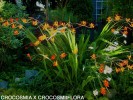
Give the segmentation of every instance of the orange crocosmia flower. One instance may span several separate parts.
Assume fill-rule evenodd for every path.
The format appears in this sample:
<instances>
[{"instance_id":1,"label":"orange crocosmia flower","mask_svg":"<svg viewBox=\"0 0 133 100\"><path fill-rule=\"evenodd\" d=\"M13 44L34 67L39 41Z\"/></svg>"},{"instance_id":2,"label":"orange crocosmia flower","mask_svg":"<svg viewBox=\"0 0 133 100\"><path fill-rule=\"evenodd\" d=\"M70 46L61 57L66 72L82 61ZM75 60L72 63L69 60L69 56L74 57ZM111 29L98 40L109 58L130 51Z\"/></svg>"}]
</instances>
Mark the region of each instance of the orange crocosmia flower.
<instances>
[{"instance_id":1,"label":"orange crocosmia flower","mask_svg":"<svg viewBox=\"0 0 133 100\"><path fill-rule=\"evenodd\" d=\"M120 62L119 65L121 67L125 66L126 65L122 62Z\"/></svg>"},{"instance_id":2,"label":"orange crocosmia flower","mask_svg":"<svg viewBox=\"0 0 133 100\"><path fill-rule=\"evenodd\" d=\"M76 32L75 28L72 28L71 31L72 33L76 33Z\"/></svg>"},{"instance_id":3,"label":"orange crocosmia flower","mask_svg":"<svg viewBox=\"0 0 133 100\"><path fill-rule=\"evenodd\" d=\"M126 18L126 20L125 18L126 22L130 22L130 18Z\"/></svg>"},{"instance_id":4,"label":"orange crocosmia flower","mask_svg":"<svg viewBox=\"0 0 133 100\"><path fill-rule=\"evenodd\" d=\"M94 28L96 26L92 23L90 23L89 26L89 28Z\"/></svg>"},{"instance_id":5,"label":"orange crocosmia flower","mask_svg":"<svg viewBox=\"0 0 133 100\"><path fill-rule=\"evenodd\" d=\"M19 34L18 30L15 30L14 33L14 35L18 35Z\"/></svg>"},{"instance_id":6,"label":"orange crocosmia flower","mask_svg":"<svg viewBox=\"0 0 133 100\"><path fill-rule=\"evenodd\" d=\"M56 59L56 55L55 54L50 57L51 60L55 60Z\"/></svg>"},{"instance_id":7,"label":"orange crocosmia flower","mask_svg":"<svg viewBox=\"0 0 133 100\"><path fill-rule=\"evenodd\" d=\"M50 27L48 23L45 23L42 27L43 30L48 29Z\"/></svg>"},{"instance_id":8,"label":"orange crocosmia flower","mask_svg":"<svg viewBox=\"0 0 133 100\"><path fill-rule=\"evenodd\" d=\"M1 22L4 21L4 20L1 16L0 19Z\"/></svg>"},{"instance_id":9,"label":"orange crocosmia flower","mask_svg":"<svg viewBox=\"0 0 133 100\"><path fill-rule=\"evenodd\" d=\"M23 23L27 23L28 22L27 19L23 18L21 19Z\"/></svg>"},{"instance_id":10,"label":"orange crocosmia flower","mask_svg":"<svg viewBox=\"0 0 133 100\"><path fill-rule=\"evenodd\" d=\"M32 25L35 26L39 23L38 22L37 20L33 21L32 20Z\"/></svg>"},{"instance_id":11,"label":"orange crocosmia flower","mask_svg":"<svg viewBox=\"0 0 133 100\"><path fill-rule=\"evenodd\" d=\"M123 67L120 68L121 72L124 72L125 68Z\"/></svg>"},{"instance_id":12,"label":"orange crocosmia flower","mask_svg":"<svg viewBox=\"0 0 133 100\"><path fill-rule=\"evenodd\" d=\"M39 36L38 39L40 41L42 41L46 39L47 38L46 35L42 34L44 35Z\"/></svg>"},{"instance_id":13,"label":"orange crocosmia flower","mask_svg":"<svg viewBox=\"0 0 133 100\"><path fill-rule=\"evenodd\" d=\"M126 57L130 60L131 59L131 55L129 55Z\"/></svg>"},{"instance_id":14,"label":"orange crocosmia flower","mask_svg":"<svg viewBox=\"0 0 133 100\"><path fill-rule=\"evenodd\" d=\"M103 83L105 87L109 87L109 83L108 80L104 80Z\"/></svg>"},{"instance_id":15,"label":"orange crocosmia flower","mask_svg":"<svg viewBox=\"0 0 133 100\"><path fill-rule=\"evenodd\" d=\"M81 21L81 25L84 26L86 26L87 22L85 21Z\"/></svg>"},{"instance_id":16,"label":"orange crocosmia flower","mask_svg":"<svg viewBox=\"0 0 133 100\"><path fill-rule=\"evenodd\" d=\"M103 86L100 90L100 92L103 96L104 95L106 94L106 90Z\"/></svg>"},{"instance_id":17,"label":"orange crocosmia flower","mask_svg":"<svg viewBox=\"0 0 133 100\"><path fill-rule=\"evenodd\" d=\"M20 18L15 18L16 21L20 20L18 19Z\"/></svg>"},{"instance_id":18,"label":"orange crocosmia flower","mask_svg":"<svg viewBox=\"0 0 133 100\"><path fill-rule=\"evenodd\" d=\"M15 24L12 24L11 28L12 26L12 28L16 28Z\"/></svg>"},{"instance_id":19,"label":"orange crocosmia flower","mask_svg":"<svg viewBox=\"0 0 133 100\"><path fill-rule=\"evenodd\" d=\"M104 71L104 66L100 66L99 71L99 73L103 73Z\"/></svg>"},{"instance_id":20,"label":"orange crocosmia flower","mask_svg":"<svg viewBox=\"0 0 133 100\"><path fill-rule=\"evenodd\" d=\"M18 28L21 29L24 27L21 25L19 25Z\"/></svg>"},{"instance_id":21,"label":"orange crocosmia flower","mask_svg":"<svg viewBox=\"0 0 133 100\"><path fill-rule=\"evenodd\" d=\"M62 53L60 56L61 59L65 58L67 55L66 53Z\"/></svg>"},{"instance_id":22,"label":"orange crocosmia flower","mask_svg":"<svg viewBox=\"0 0 133 100\"><path fill-rule=\"evenodd\" d=\"M9 24L9 22L7 21L5 23L7 27Z\"/></svg>"},{"instance_id":23,"label":"orange crocosmia flower","mask_svg":"<svg viewBox=\"0 0 133 100\"><path fill-rule=\"evenodd\" d=\"M9 26L9 22L7 21L2 24L4 26Z\"/></svg>"},{"instance_id":24,"label":"orange crocosmia flower","mask_svg":"<svg viewBox=\"0 0 133 100\"><path fill-rule=\"evenodd\" d=\"M61 33L65 33L65 29L61 29L60 31Z\"/></svg>"},{"instance_id":25,"label":"orange crocosmia flower","mask_svg":"<svg viewBox=\"0 0 133 100\"><path fill-rule=\"evenodd\" d=\"M10 18L10 22L13 23L14 21L14 19L12 18Z\"/></svg>"},{"instance_id":26,"label":"orange crocosmia flower","mask_svg":"<svg viewBox=\"0 0 133 100\"><path fill-rule=\"evenodd\" d=\"M118 22L121 18L121 16L117 15L115 17L116 22L117 20Z\"/></svg>"},{"instance_id":27,"label":"orange crocosmia flower","mask_svg":"<svg viewBox=\"0 0 133 100\"><path fill-rule=\"evenodd\" d=\"M67 24L62 22L61 21L61 25L64 26Z\"/></svg>"},{"instance_id":28,"label":"orange crocosmia flower","mask_svg":"<svg viewBox=\"0 0 133 100\"><path fill-rule=\"evenodd\" d=\"M109 16L106 21L109 22L112 20L111 16L110 18Z\"/></svg>"},{"instance_id":29,"label":"orange crocosmia flower","mask_svg":"<svg viewBox=\"0 0 133 100\"><path fill-rule=\"evenodd\" d=\"M133 22L131 22L130 26L133 27Z\"/></svg>"},{"instance_id":30,"label":"orange crocosmia flower","mask_svg":"<svg viewBox=\"0 0 133 100\"><path fill-rule=\"evenodd\" d=\"M112 27L111 32L114 33L115 31L114 27L113 29Z\"/></svg>"},{"instance_id":31,"label":"orange crocosmia flower","mask_svg":"<svg viewBox=\"0 0 133 100\"><path fill-rule=\"evenodd\" d=\"M54 67L57 67L58 66L58 62L56 61L54 61L53 64Z\"/></svg>"},{"instance_id":32,"label":"orange crocosmia flower","mask_svg":"<svg viewBox=\"0 0 133 100\"><path fill-rule=\"evenodd\" d=\"M122 70L119 68L115 68L117 74L118 73Z\"/></svg>"},{"instance_id":33,"label":"orange crocosmia flower","mask_svg":"<svg viewBox=\"0 0 133 100\"><path fill-rule=\"evenodd\" d=\"M105 65L104 64L100 64L100 67L104 67Z\"/></svg>"},{"instance_id":34,"label":"orange crocosmia flower","mask_svg":"<svg viewBox=\"0 0 133 100\"><path fill-rule=\"evenodd\" d=\"M55 21L53 25L53 26L58 27L59 25L58 21Z\"/></svg>"},{"instance_id":35,"label":"orange crocosmia flower","mask_svg":"<svg viewBox=\"0 0 133 100\"><path fill-rule=\"evenodd\" d=\"M91 58L95 60L96 58L96 54L92 54L91 57Z\"/></svg>"},{"instance_id":36,"label":"orange crocosmia flower","mask_svg":"<svg viewBox=\"0 0 133 100\"><path fill-rule=\"evenodd\" d=\"M71 24L70 23L65 24L68 25L66 26L70 28L71 26Z\"/></svg>"},{"instance_id":37,"label":"orange crocosmia flower","mask_svg":"<svg viewBox=\"0 0 133 100\"><path fill-rule=\"evenodd\" d=\"M128 65L127 68L129 69L133 69L133 65Z\"/></svg>"},{"instance_id":38,"label":"orange crocosmia flower","mask_svg":"<svg viewBox=\"0 0 133 100\"><path fill-rule=\"evenodd\" d=\"M129 30L127 29L129 28L125 26L123 29L125 31Z\"/></svg>"},{"instance_id":39,"label":"orange crocosmia flower","mask_svg":"<svg viewBox=\"0 0 133 100\"><path fill-rule=\"evenodd\" d=\"M27 56L31 61L32 59L32 58L29 52L27 55Z\"/></svg>"},{"instance_id":40,"label":"orange crocosmia flower","mask_svg":"<svg viewBox=\"0 0 133 100\"><path fill-rule=\"evenodd\" d=\"M122 62L126 65L128 65L128 60L123 60Z\"/></svg>"},{"instance_id":41,"label":"orange crocosmia flower","mask_svg":"<svg viewBox=\"0 0 133 100\"><path fill-rule=\"evenodd\" d=\"M123 34L127 35L128 33L128 31L123 31Z\"/></svg>"},{"instance_id":42,"label":"orange crocosmia flower","mask_svg":"<svg viewBox=\"0 0 133 100\"><path fill-rule=\"evenodd\" d=\"M34 44L34 46L38 46L40 43L40 41L38 40L32 44Z\"/></svg>"}]
</instances>

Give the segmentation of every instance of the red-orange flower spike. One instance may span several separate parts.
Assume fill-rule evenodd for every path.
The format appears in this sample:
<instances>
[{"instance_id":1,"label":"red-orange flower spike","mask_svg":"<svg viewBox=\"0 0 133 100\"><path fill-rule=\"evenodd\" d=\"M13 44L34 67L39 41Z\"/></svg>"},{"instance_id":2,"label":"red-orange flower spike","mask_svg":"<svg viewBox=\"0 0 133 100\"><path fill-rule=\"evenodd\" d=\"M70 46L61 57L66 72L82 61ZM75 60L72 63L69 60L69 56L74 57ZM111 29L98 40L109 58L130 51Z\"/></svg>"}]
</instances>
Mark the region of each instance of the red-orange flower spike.
<instances>
[{"instance_id":1,"label":"red-orange flower spike","mask_svg":"<svg viewBox=\"0 0 133 100\"><path fill-rule=\"evenodd\" d=\"M110 18L109 16L106 21L109 22L112 20L111 16Z\"/></svg>"},{"instance_id":2,"label":"red-orange flower spike","mask_svg":"<svg viewBox=\"0 0 133 100\"><path fill-rule=\"evenodd\" d=\"M50 58L51 60L55 60L56 59L56 55L52 55Z\"/></svg>"},{"instance_id":3,"label":"red-orange flower spike","mask_svg":"<svg viewBox=\"0 0 133 100\"><path fill-rule=\"evenodd\" d=\"M125 66L126 65L122 62L120 62L119 65L121 67Z\"/></svg>"},{"instance_id":4,"label":"red-orange flower spike","mask_svg":"<svg viewBox=\"0 0 133 100\"><path fill-rule=\"evenodd\" d=\"M81 21L81 25L84 26L86 26L87 22L85 21Z\"/></svg>"},{"instance_id":5,"label":"red-orange flower spike","mask_svg":"<svg viewBox=\"0 0 133 100\"><path fill-rule=\"evenodd\" d=\"M91 58L95 60L96 58L96 54L92 54L91 57Z\"/></svg>"},{"instance_id":6,"label":"red-orange flower spike","mask_svg":"<svg viewBox=\"0 0 133 100\"><path fill-rule=\"evenodd\" d=\"M40 41L42 41L46 39L47 38L45 34L44 34L38 37L39 42Z\"/></svg>"},{"instance_id":7,"label":"red-orange flower spike","mask_svg":"<svg viewBox=\"0 0 133 100\"><path fill-rule=\"evenodd\" d=\"M58 62L56 61L54 61L53 64L54 67L57 67L58 66Z\"/></svg>"},{"instance_id":8,"label":"red-orange flower spike","mask_svg":"<svg viewBox=\"0 0 133 100\"><path fill-rule=\"evenodd\" d=\"M129 30L127 29L129 28L125 26L123 29L125 31Z\"/></svg>"},{"instance_id":9,"label":"red-orange flower spike","mask_svg":"<svg viewBox=\"0 0 133 100\"><path fill-rule=\"evenodd\" d=\"M27 23L28 22L27 19L23 18L21 19L23 23Z\"/></svg>"},{"instance_id":10,"label":"red-orange flower spike","mask_svg":"<svg viewBox=\"0 0 133 100\"><path fill-rule=\"evenodd\" d=\"M126 20L125 18L126 22L130 22L130 18L126 18Z\"/></svg>"},{"instance_id":11,"label":"red-orange flower spike","mask_svg":"<svg viewBox=\"0 0 133 100\"><path fill-rule=\"evenodd\" d=\"M120 17L118 14L115 16L115 20L118 21L121 19L121 15Z\"/></svg>"},{"instance_id":12,"label":"red-orange flower spike","mask_svg":"<svg viewBox=\"0 0 133 100\"><path fill-rule=\"evenodd\" d=\"M133 63L132 65L128 65L127 68L129 69L133 69Z\"/></svg>"},{"instance_id":13,"label":"red-orange flower spike","mask_svg":"<svg viewBox=\"0 0 133 100\"><path fill-rule=\"evenodd\" d=\"M94 28L95 27L94 23L90 23L89 26L89 28Z\"/></svg>"},{"instance_id":14,"label":"red-orange flower spike","mask_svg":"<svg viewBox=\"0 0 133 100\"><path fill-rule=\"evenodd\" d=\"M11 24L13 25L10 27L15 28L15 24Z\"/></svg>"},{"instance_id":15,"label":"red-orange flower spike","mask_svg":"<svg viewBox=\"0 0 133 100\"><path fill-rule=\"evenodd\" d=\"M108 80L104 80L103 83L105 87L109 87L109 83Z\"/></svg>"},{"instance_id":16,"label":"red-orange flower spike","mask_svg":"<svg viewBox=\"0 0 133 100\"><path fill-rule=\"evenodd\" d=\"M103 86L100 90L100 92L103 96L104 95L106 94L106 90Z\"/></svg>"},{"instance_id":17,"label":"red-orange flower spike","mask_svg":"<svg viewBox=\"0 0 133 100\"><path fill-rule=\"evenodd\" d=\"M10 22L13 23L14 21L14 19L12 18L10 18Z\"/></svg>"},{"instance_id":18,"label":"red-orange flower spike","mask_svg":"<svg viewBox=\"0 0 133 100\"><path fill-rule=\"evenodd\" d=\"M18 35L19 34L18 30L15 30L14 33L14 35Z\"/></svg>"},{"instance_id":19,"label":"red-orange flower spike","mask_svg":"<svg viewBox=\"0 0 133 100\"><path fill-rule=\"evenodd\" d=\"M31 61L32 59L32 58L29 52L27 55L27 56Z\"/></svg>"},{"instance_id":20,"label":"red-orange flower spike","mask_svg":"<svg viewBox=\"0 0 133 100\"><path fill-rule=\"evenodd\" d=\"M128 65L128 60L123 60L123 63L126 65Z\"/></svg>"},{"instance_id":21,"label":"red-orange flower spike","mask_svg":"<svg viewBox=\"0 0 133 100\"><path fill-rule=\"evenodd\" d=\"M128 33L128 31L123 31L123 34L127 35Z\"/></svg>"},{"instance_id":22,"label":"red-orange flower spike","mask_svg":"<svg viewBox=\"0 0 133 100\"><path fill-rule=\"evenodd\" d=\"M99 73L103 73L104 71L104 64L100 64Z\"/></svg>"},{"instance_id":23,"label":"red-orange flower spike","mask_svg":"<svg viewBox=\"0 0 133 100\"><path fill-rule=\"evenodd\" d=\"M7 21L2 24L4 26L8 26L9 24L9 22Z\"/></svg>"},{"instance_id":24,"label":"red-orange flower spike","mask_svg":"<svg viewBox=\"0 0 133 100\"><path fill-rule=\"evenodd\" d=\"M60 56L61 59L65 58L67 55L66 53L62 53Z\"/></svg>"},{"instance_id":25,"label":"red-orange flower spike","mask_svg":"<svg viewBox=\"0 0 133 100\"><path fill-rule=\"evenodd\" d=\"M24 27L21 25L19 25L18 28L21 29Z\"/></svg>"},{"instance_id":26,"label":"red-orange flower spike","mask_svg":"<svg viewBox=\"0 0 133 100\"><path fill-rule=\"evenodd\" d=\"M112 27L111 32L114 33L115 31L114 27L113 29Z\"/></svg>"},{"instance_id":27,"label":"red-orange flower spike","mask_svg":"<svg viewBox=\"0 0 133 100\"><path fill-rule=\"evenodd\" d=\"M40 43L40 41L38 40L32 44L34 44L34 46L38 46Z\"/></svg>"},{"instance_id":28,"label":"red-orange flower spike","mask_svg":"<svg viewBox=\"0 0 133 100\"><path fill-rule=\"evenodd\" d=\"M53 26L58 27L59 25L58 21L55 21L53 25Z\"/></svg>"},{"instance_id":29,"label":"red-orange flower spike","mask_svg":"<svg viewBox=\"0 0 133 100\"><path fill-rule=\"evenodd\" d=\"M20 18L15 18L16 21L20 20L18 19Z\"/></svg>"},{"instance_id":30,"label":"red-orange flower spike","mask_svg":"<svg viewBox=\"0 0 133 100\"><path fill-rule=\"evenodd\" d=\"M131 22L130 26L133 27L133 22Z\"/></svg>"},{"instance_id":31,"label":"red-orange flower spike","mask_svg":"<svg viewBox=\"0 0 133 100\"><path fill-rule=\"evenodd\" d=\"M122 70L119 68L115 68L117 74L118 73Z\"/></svg>"},{"instance_id":32,"label":"red-orange flower spike","mask_svg":"<svg viewBox=\"0 0 133 100\"><path fill-rule=\"evenodd\" d=\"M35 26L39 23L38 22L37 20L33 21L32 20L32 25Z\"/></svg>"}]
</instances>

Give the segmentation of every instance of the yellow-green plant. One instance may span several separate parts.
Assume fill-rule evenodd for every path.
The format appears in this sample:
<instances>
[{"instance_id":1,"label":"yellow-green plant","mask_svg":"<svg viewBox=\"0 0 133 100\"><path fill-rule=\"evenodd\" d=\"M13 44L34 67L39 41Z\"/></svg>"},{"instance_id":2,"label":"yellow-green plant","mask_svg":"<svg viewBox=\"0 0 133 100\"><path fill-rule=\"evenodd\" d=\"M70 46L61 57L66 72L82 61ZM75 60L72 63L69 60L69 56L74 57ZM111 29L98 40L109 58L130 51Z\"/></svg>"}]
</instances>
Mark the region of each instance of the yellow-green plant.
<instances>
[{"instance_id":1,"label":"yellow-green plant","mask_svg":"<svg viewBox=\"0 0 133 100\"><path fill-rule=\"evenodd\" d=\"M3 10L3 6L5 5L5 1L1 0L0 3L0 12L4 11Z\"/></svg>"}]
</instances>

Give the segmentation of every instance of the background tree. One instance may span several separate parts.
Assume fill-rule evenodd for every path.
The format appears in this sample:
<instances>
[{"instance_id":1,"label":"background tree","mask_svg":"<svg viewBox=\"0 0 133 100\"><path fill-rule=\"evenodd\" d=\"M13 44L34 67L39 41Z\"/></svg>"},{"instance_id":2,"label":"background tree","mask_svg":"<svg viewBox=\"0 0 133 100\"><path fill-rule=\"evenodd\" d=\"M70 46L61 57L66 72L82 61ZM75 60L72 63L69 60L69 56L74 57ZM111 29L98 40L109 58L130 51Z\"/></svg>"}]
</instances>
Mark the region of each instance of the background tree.
<instances>
[{"instance_id":1,"label":"background tree","mask_svg":"<svg viewBox=\"0 0 133 100\"><path fill-rule=\"evenodd\" d=\"M77 17L78 15L79 20L85 20L89 21L92 20L92 13L93 11L92 0L70 0L68 3L68 10L73 12Z\"/></svg>"},{"instance_id":2,"label":"background tree","mask_svg":"<svg viewBox=\"0 0 133 100\"><path fill-rule=\"evenodd\" d=\"M115 14L119 14L123 17L131 17L132 19L133 15L132 12L133 14L133 0L108 0L107 4L108 6L108 15L113 15L114 17Z\"/></svg>"}]
</instances>

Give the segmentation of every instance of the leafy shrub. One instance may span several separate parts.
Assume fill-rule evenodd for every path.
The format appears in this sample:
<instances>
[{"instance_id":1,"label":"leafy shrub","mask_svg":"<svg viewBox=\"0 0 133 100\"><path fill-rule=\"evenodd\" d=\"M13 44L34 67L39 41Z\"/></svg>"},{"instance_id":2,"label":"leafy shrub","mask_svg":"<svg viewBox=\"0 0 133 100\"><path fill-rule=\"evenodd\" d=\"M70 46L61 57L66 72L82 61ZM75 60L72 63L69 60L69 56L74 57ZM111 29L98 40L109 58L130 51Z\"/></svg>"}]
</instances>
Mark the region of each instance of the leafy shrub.
<instances>
[{"instance_id":1,"label":"leafy shrub","mask_svg":"<svg viewBox=\"0 0 133 100\"><path fill-rule=\"evenodd\" d=\"M23 40L25 37L23 32L22 31L18 32L18 31L22 26L23 25L19 26L20 19L21 17L25 17L27 16L22 10L22 9L13 4L9 3L5 3L3 7L1 8L3 9L0 14L0 54L2 55L0 62L2 70L3 69L5 69L10 66L11 67L14 60L16 62L18 50L22 48ZM19 34L18 33L22 34L20 36L16 36L15 34Z\"/></svg>"},{"instance_id":2,"label":"leafy shrub","mask_svg":"<svg viewBox=\"0 0 133 100\"><path fill-rule=\"evenodd\" d=\"M20 8L16 5L11 3L5 3L2 7L1 9L3 9L0 14L1 17L6 18L7 18L7 19L12 17L13 18L20 18L28 15L25 13L24 14L25 7Z\"/></svg>"},{"instance_id":3,"label":"leafy shrub","mask_svg":"<svg viewBox=\"0 0 133 100\"><path fill-rule=\"evenodd\" d=\"M119 14L125 18L125 17L130 18L132 18L133 16L131 13L133 12L133 8L132 4L133 6L133 1L129 0L130 1L125 0L121 0L115 1L109 0L107 1L108 9L107 7L108 10L107 11L108 15L113 16L116 14Z\"/></svg>"},{"instance_id":4,"label":"leafy shrub","mask_svg":"<svg viewBox=\"0 0 133 100\"><path fill-rule=\"evenodd\" d=\"M132 89L129 89L128 86L132 87L132 74L131 72L133 68L132 63L132 51L129 46L125 46L126 42L121 42L119 38L127 37L127 26L125 29L125 23L133 27L132 22L128 19L123 19L118 14L113 18L109 17L107 20L108 22L103 29L100 35L92 42L89 41L89 34L86 36L82 34L77 43L76 38L76 32L71 23L59 22L55 21L52 26L47 23L41 23L37 20L32 18L26 19L22 18L20 21L16 21L16 25L23 25L23 28L18 31L24 33L26 37L30 40L27 44L30 50L34 48L35 52L30 53L26 54L30 62L35 61L40 63L39 68L40 72L38 77L32 82L27 86L23 87L29 91L33 91L38 94L59 95L73 95L77 94L84 95L88 99L102 99L100 100L111 98L116 98L118 95L120 99L123 96L132 94ZM93 23L89 23L82 21L81 23L77 23L78 27L82 27L83 26L89 28L93 28L95 27ZM3 26L8 24L4 22L4 25L2 22L2 27L10 27L8 28L14 31L11 25ZM36 35L32 28L28 28L27 26L32 26L38 29ZM21 36L21 34L15 34L15 38Z\"/></svg>"},{"instance_id":5,"label":"leafy shrub","mask_svg":"<svg viewBox=\"0 0 133 100\"><path fill-rule=\"evenodd\" d=\"M62 21L69 22L67 21L73 22L77 22L78 20L78 18L72 13L74 12L68 11L66 7L62 8L58 8L54 10L51 10L49 14L49 16L50 14L49 19L54 22L55 21Z\"/></svg>"},{"instance_id":6,"label":"leafy shrub","mask_svg":"<svg viewBox=\"0 0 133 100\"><path fill-rule=\"evenodd\" d=\"M93 9L91 0L81 0L83 1L79 0L70 0L68 3L67 8L68 6L68 11L72 11L75 16L77 16L79 21L85 20L88 21L92 21L92 15Z\"/></svg>"},{"instance_id":7,"label":"leafy shrub","mask_svg":"<svg viewBox=\"0 0 133 100\"><path fill-rule=\"evenodd\" d=\"M1 0L0 5L0 12L4 11L3 10L3 6L5 5L5 1Z\"/></svg>"},{"instance_id":8,"label":"leafy shrub","mask_svg":"<svg viewBox=\"0 0 133 100\"><path fill-rule=\"evenodd\" d=\"M89 43L89 36L85 40L85 36L83 34L80 38L79 43L76 43L75 32L70 23L64 24L66 23L60 23L56 22L51 26L46 23L40 24L40 29L42 33L41 35L37 37L29 30L25 30L27 34L26 34L33 44L38 55L38 56L42 56L41 62L45 65L41 69L41 77L37 77L33 84L28 85L31 86L30 91L34 86L40 90L40 94L44 94L46 90L46 94L59 94L68 95L68 94L72 95L77 94L83 95L88 99L92 98L93 99L99 97L96 95L102 96L106 96L98 99L103 99L114 98L121 95L116 91L121 91L121 86L116 86L120 81L123 85L124 83L122 91L128 90L126 84L131 84L121 80L128 79L126 75L130 73L128 64L130 66L130 70L132 70L131 51L127 46L123 46L125 42L118 41L120 37L125 37L125 32L123 32L128 30L123 31L124 23L133 24L126 19L122 19L117 15L113 18L108 18L108 22L105 26L100 34L95 41ZM116 75L120 73L124 74L124 70L127 71L125 76L126 78L118 80L117 79ZM94 28L94 26L91 22L88 26L84 21L78 25L85 26L89 28ZM125 68L122 66L119 64L124 64ZM120 77L123 77L123 75L120 74ZM39 89L38 85L42 86ZM126 56L129 54L130 58ZM89 93L90 90L94 92ZM43 78L46 81L42 81ZM123 95L128 94L124 93ZM122 35L120 32L122 31ZM130 86L132 85L127 85Z\"/></svg>"}]
</instances>

